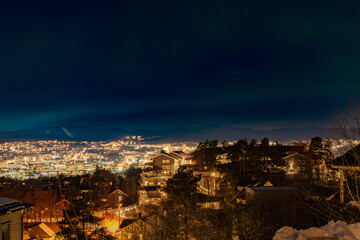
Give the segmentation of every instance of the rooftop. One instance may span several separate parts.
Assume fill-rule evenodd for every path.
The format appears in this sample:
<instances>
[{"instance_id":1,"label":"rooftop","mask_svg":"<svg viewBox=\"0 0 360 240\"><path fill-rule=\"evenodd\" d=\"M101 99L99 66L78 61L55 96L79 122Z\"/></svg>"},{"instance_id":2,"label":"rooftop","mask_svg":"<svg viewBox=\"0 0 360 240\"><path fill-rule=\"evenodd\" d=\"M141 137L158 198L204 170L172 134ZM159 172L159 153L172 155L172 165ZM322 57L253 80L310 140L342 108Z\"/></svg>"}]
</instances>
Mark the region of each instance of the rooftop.
<instances>
[{"instance_id":1,"label":"rooftop","mask_svg":"<svg viewBox=\"0 0 360 240\"><path fill-rule=\"evenodd\" d=\"M246 186L249 188L253 189L255 191L292 191L296 189L292 187L280 186Z\"/></svg>"},{"instance_id":2,"label":"rooftop","mask_svg":"<svg viewBox=\"0 0 360 240\"><path fill-rule=\"evenodd\" d=\"M0 197L0 216L3 215L21 210L31 207L33 204L22 202L15 199L3 197Z\"/></svg>"}]
</instances>

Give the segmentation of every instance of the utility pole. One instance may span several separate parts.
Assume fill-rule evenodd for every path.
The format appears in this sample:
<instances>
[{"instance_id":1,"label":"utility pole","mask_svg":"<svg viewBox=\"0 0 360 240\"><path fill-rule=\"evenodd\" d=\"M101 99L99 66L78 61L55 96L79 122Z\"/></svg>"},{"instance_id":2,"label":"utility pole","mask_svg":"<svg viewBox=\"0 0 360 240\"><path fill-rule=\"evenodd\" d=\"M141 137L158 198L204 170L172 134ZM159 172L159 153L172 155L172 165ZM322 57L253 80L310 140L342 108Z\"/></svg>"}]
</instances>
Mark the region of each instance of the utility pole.
<instances>
[{"instance_id":1,"label":"utility pole","mask_svg":"<svg viewBox=\"0 0 360 240\"><path fill-rule=\"evenodd\" d=\"M119 196L118 205L118 215L119 213L118 221L119 229L120 227L121 214L122 200L122 196Z\"/></svg>"},{"instance_id":2,"label":"utility pole","mask_svg":"<svg viewBox=\"0 0 360 240\"><path fill-rule=\"evenodd\" d=\"M85 224L84 220L85 222L84 217L84 210L82 210L82 216L83 220L82 221L83 225L82 223L83 227L83 236L85 236Z\"/></svg>"},{"instance_id":3,"label":"utility pole","mask_svg":"<svg viewBox=\"0 0 360 240\"><path fill-rule=\"evenodd\" d=\"M340 203L344 203L344 170L340 168L339 171L340 169Z\"/></svg>"}]
</instances>

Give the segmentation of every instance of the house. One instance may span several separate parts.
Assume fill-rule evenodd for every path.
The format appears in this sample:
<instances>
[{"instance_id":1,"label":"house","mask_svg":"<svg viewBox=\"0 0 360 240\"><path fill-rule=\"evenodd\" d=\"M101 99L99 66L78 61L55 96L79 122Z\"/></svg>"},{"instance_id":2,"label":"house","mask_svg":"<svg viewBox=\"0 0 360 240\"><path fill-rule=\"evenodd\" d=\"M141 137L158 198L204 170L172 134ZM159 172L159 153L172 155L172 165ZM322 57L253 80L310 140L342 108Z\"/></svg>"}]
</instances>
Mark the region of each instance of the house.
<instances>
[{"instance_id":1,"label":"house","mask_svg":"<svg viewBox=\"0 0 360 240\"><path fill-rule=\"evenodd\" d=\"M264 221L271 222L284 225L286 222L291 220L296 209L296 205L297 193L295 188L286 186L270 186L270 183L269 186L245 186L245 195L246 205L255 206L264 216Z\"/></svg>"},{"instance_id":2,"label":"house","mask_svg":"<svg viewBox=\"0 0 360 240\"><path fill-rule=\"evenodd\" d=\"M141 187L138 191L139 199L139 205L157 205L161 203L162 199L163 199L166 197L166 193L162 191L160 187L156 186L149 186L145 187Z\"/></svg>"},{"instance_id":3,"label":"house","mask_svg":"<svg viewBox=\"0 0 360 240\"><path fill-rule=\"evenodd\" d=\"M271 221L280 224L284 224L291 219L292 219L293 215L296 210L296 201L298 193L295 188L286 186L272 186L269 183L268 186L245 186L245 205L255 206L263 211L264 217L267 221Z\"/></svg>"},{"instance_id":4,"label":"house","mask_svg":"<svg viewBox=\"0 0 360 240\"><path fill-rule=\"evenodd\" d=\"M298 153L294 153L283 158L283 159L285 163L285 171L287 176L291 178L297 178L306 179L307 175L307 157L303 155Z\"/></svg>"},{"instance_id":5,"label":"house","mask_svg":"<svg viewBox=\"0 0 360 240\"><path fill-rule=\"evenodd\" d=\"M116 189L108 195L107 202L108 207L110 207L114 208L118 207L118 204L122 202L125 197L128 197L128 195L122 191L118 189Z\"/></svg>"},{"instance_id":6,"label":"house","mask_svg":"<svg viewBox=\"0 0 360 240\"><path fill-rule=\"evenodd\" d=\"M29 239L33 239L50 240L55 240L56 238L56 234L60 232L61 231L59 226L55 223L41 223L34 226L30 227L29 226L25 232Z\"/></svg>"},{"instance_id":7,"label":"house","mask_svg":"<svg viewBox=\"0 0 360 240\"><path fill-rule=\"evenodd\" d=\"M1 240L23 240L23 216L24 210L34 205L31 204L4 197L0 197L0 214L1 236Z\"/></svg>"},{"instance_id":8,"label":"house","mask_svg":"<svg viewBox=\"0 0 360 240\"><path fill-rule=\"evenodd\" d=\"M180 165L185 159L181 155L174 152L168 153L163 152L151 158L149 159L151 160L153 164L153 168L156 173L162 173L169 174L171 175L175 173Z\"/></svg>"},{"instance_id":9,"label":"house","mask_svg":"<svg viewBox=\"0 0 360 240\"><path fill-rule=\"evenodd\" d=\"M198 193L197 196L197 204L200 208L204 209L208 209L219 210L221 207L221 197L216 197L207 195L200 193Z\"/></svg>"},{"instance_id":10,"label":"house","mask_svg":"<svg viewBox=\"0 0 360 240\"><path fill-rule=\"evenodd\" d=\"M216 191L219 190L218 182L219 178L221 178L222 177L219 171L213 170L215 171L194 171L193 174L196 175L201 175L201 179L198 184L198 192L204 194L211 196L215 196L216 195Z\"/></svg>"},{"instance_id":11,"label":"house","mask_svg":"<svg viewBox=\"0 0 360 240\"><path fill-rule=\"evenodd\" d=\"M302 155L303 154L295 153L290 155L283 158L285 165L285 174L288 178L292 179L303 180L312 180L316 184L321 185L326 183L328 169L325 162L325 159L312 159L311 157Z\"/></svg>"},{"instance_id":12,"label":"house","mask_svg":"<svg viewBox=\"0 0 360 240\"><path fill-rule=\"evenodd\" d=\"M245 195L246 201L247 203L258 202L262 202L267 203L271 202L274 203L281 202L281 200L284 200L292 196L293 192L295 189L293 187L279 186L273 186L270 184L266 186L246 186L245 189Z\"/></svg>"},{"instance_id":13,"label":"house","mask_svg":"<svg viewBox=\"0 0 360 240\"><path fill-rule=\"evenodd\" d=\"M163 187L166 186L166 182L170 176L171 175L159 173L155 174L151 173L141 173L141 183L140 181L141 186L159 186Z\"/></svg>"},{"instance_id":14,"label":"house","mask_svg":"<svg viewBox=\"0 0 360 240\"><path fill-rule=\"evenodd\" d=\"M131 220L127 219L123 221L120 225L120 239L122 240L145 239L153 239L157 237L158 237L158 233L157 229L160 224L160 219L158 215L151 215L153 216L148 216L148 217L135 220Z\"/></svg>"},{"instance_id":15,"label":"house","mask_svg":"<svg viewBox=\"0 0 360 240\"><path fill-rule=\"evenodd\" d=\"M295 153L304 152L306 147L304 146L306 145L280 145L279 148L279 153L282 154L280 155L285 157L287 156Z\"/></svg>"},{"instance_id":16,"label":"house","mask_svg":"<svg viewBox=\"0 0 360 240\"><path fill-rule=\"evenodd\" d=\"M231 162L230 157L229 159L229 155L228 153L224 153L222 154L218 154L216 157L216 162L220 164L227 164Z\"/></svg>"}]
</instances>

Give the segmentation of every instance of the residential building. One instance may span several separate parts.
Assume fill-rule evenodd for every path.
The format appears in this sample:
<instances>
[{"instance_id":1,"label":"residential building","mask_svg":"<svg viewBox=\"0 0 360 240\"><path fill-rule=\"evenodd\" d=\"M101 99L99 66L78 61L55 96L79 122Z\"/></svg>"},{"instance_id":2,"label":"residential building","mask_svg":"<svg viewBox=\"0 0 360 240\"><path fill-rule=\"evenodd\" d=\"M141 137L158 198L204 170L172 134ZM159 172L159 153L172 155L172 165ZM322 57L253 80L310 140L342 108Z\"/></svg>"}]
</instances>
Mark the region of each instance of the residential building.
<instances>
[{"instance_id":1,"label":"residential building","mask_svg":"<svg viewBox=\"0 0 360 240\"><path fill-rule=\"evenodd\" d=\"M110 207L114 208L119 207L119 204L121 204L125 197L128 197L128 195L122 191L118 189L116 189L108 195L107 202L107 206Z\"/></svg>"},{"instance_id":2,"label":"residential building","mask_svg":"<svg viewBox=\"0 0 360 240\"><path fill-rule=\"evenodd\" d=\"M291 178L297 178L306 179L307 175L307 157L306 157L303 155L298 153L294 153L283 158L283 159L285 163L285 167L286 175Z\"/></svg>"},{"instance_id":3,"label":"residential building","mask_svg":"<svg viewBox=\"0 0 360 240\"><path fill-rule=\"evenodd\" d=\"M274 186L268 185L266 186L246 186L245 189L245 195L246 201L247 203L256 202L271 202L275 203L290 197L295 189L293 187L279 186Z\"/></svg>"},{"instance_id":4,"label":"residential building","mask_svg":"<svg viewBox=\"0 0 360 240\"><path fill-rule=\"evenodd\" d=\"M152 161L153 165L154 172L158 173L173 174L176 172L181 163L185 161L185 157L184 157L179 154L174 152L168 153L163 152L149 159Z\"/></svg>"},{"instance_id":5,"label":"residential building","mask_svg":"<svg viewBox=\"0 0 360 240\"><path fill-rule=\"evenodd\" d=\"M55 223L39 223L41 224L37 224L34 226L30 227L25 231L27 236L31 239L51 240L55 240L56 238L56 234L61 231L59 226Z\"/></svg>"},{"instance_id":6,"label":"residential building","mask_svg":"<svg viewBox=\"0 0 360 240\"><path fill-rule=\"evenodd\" d=\"M24 210L34 205L31 204L4 197L0 197L0 214L1 240L23 240L23 218Z\"/></svg>"},{"instance_id":7,"label":"residential building","mask_svg":"<svg viewBox=\"0 0 360 240\"><path fill-rule=\"evenodd\" d=\"M139 200L139 205L157 205L161 203L162 199L166 198L166 193L158 186L148 186L146 187L142 187L138 190Z\"/></svg>"},{"instance_id":8,"label":"residential building","mask_svg":"<svg viewBox=\"0 0 360 240\"><path fill-rule=\"evenodd\" d=\"M219 171L215 170L211 171L194 171L193 174L196 175L201 175L201 179L199 183L198 184L198 192L204 194L211 196L215 196L216 195L216 191L219 190L218 182L219 178L221 178L222 177Z\"/></svg>"}]
</instances>

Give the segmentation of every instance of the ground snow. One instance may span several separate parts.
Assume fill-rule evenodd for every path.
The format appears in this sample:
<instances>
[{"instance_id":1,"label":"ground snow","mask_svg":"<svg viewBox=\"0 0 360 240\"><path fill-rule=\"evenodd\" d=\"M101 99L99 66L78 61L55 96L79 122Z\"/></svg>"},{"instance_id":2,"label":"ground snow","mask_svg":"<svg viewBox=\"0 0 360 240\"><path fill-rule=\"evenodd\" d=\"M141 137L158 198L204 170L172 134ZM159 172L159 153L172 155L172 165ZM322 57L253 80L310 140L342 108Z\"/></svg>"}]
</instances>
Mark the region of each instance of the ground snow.
<instances>
[{"instance_id":1,"label":"ground snow","mask_svg":"<svg viewBox=\"0 0 360 240\"><path fill-rule=\"evenodd\" d=\"M327 225L317 228L313 227L308 229L302 230L297 230L291 227L285 226L278 230L274 236L273 240L308 240L323 239L352 240L360 240L360 223L352 224L347 224L346 222L340 221L335 222L331 220Z\"/></svg>"}]
</instances>

